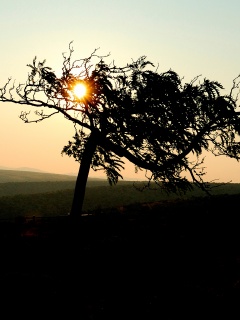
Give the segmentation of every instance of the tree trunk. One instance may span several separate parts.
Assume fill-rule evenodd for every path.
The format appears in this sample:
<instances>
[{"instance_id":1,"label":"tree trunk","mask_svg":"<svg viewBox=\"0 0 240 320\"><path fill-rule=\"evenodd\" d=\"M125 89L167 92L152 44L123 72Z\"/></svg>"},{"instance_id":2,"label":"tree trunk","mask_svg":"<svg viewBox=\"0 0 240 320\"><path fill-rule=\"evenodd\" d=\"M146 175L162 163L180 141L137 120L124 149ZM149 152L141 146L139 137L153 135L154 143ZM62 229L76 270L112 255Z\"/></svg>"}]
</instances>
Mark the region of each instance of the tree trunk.
<instances>
[{"instance_id":1,"label":"tree trunk","mask_svg":"<svg viewBox=\"0 0 240 320\"><path fill-rule=\"evenodd\" d=\"M70 213L70 216L75 219L76 218L80 217L82 213L82 209L85 195L86 186L90 169L92 158L97 146L96 141L95 134L92 132L90 135L88 140L85 146L85 148L80 165L75 187L72 205Z\"/></svg>"}]
</instances>

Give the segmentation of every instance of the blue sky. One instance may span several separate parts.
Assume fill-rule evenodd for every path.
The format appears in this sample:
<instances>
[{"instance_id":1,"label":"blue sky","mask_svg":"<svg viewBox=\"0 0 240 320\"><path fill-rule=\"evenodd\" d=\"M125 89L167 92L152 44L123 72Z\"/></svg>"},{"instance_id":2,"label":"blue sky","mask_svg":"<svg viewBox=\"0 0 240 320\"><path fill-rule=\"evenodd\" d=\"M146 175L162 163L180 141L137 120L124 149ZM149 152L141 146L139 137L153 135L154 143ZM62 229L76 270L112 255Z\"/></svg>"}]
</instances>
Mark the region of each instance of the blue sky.
<instances>
[{"instance_id":1,"label":"blue sky","mask_svg":"<svg viewBox=\"0 0 240 320\"><path fill-rule=\"evenodd\" d=\"M95 48L99 48L99 53L104 54L110 53L112 58L118 65L122 65L143 55L159 67L159 71L166 71L171 68L188 82L198 75L221 82L226 89L226 92L230 90L233 79L240 74L240 21L239 17L240 7L240 2L236 0L200 0L130 0L112 1L100 0L91 1L31 0L0 0L0 41L1 45L0 56L0 87L11 76L19 82L26 80L28 70L26 66L36 56L41 60L46 59L48 64L56 71L61 68L62 58L62 53L67 52L69 43L73 41L75 58L83 58L89 55ZM72 136L74 132L71 124L64 119L51 120L36 124L24 124L18 117L23 107L4 104L0 104L0 131L1 137L0 142L1 154L0 166L21 167L33 167L49 172L64 173L77 172L78 165L73 159L61 155L62 148ZM232 160L209 157L206 162L209 179L230 180L240 182L240 165ZM133 166L126 165L125 177L140 178L142 175L134 175Z\"/></svg>"}]
</instances>

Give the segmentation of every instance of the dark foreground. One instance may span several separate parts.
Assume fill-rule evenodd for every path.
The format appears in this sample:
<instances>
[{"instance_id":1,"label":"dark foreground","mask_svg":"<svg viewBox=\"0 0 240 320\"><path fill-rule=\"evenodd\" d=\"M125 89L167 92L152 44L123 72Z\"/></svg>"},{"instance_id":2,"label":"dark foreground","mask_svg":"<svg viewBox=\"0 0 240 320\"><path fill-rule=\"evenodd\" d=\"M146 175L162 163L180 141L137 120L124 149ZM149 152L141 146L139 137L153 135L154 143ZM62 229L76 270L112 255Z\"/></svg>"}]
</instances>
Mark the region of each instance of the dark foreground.
<instances>
[{"instance_id":1,"label":"dark foreground","mask_svg":"<svg viewBox=\"0 0 240 320\"><path fill-rule=\"evenodd\" d=\"M133 206L81 218L78 222L72 223L68 216L51 219L17 220L11 223L2 221L0 225L1 272L0 277L1 309L7 319L22 315L34 319L41 315L46 319L64 316L68 319L176 319L182 317L207 319L210 312L223 312L223 306L228 306L226 319L230 319L230 314L234 306L240 306L240 215L239 207L240 195L218 197L210 199L158 204L154 206Z\"/></svg>"}]
</instances>

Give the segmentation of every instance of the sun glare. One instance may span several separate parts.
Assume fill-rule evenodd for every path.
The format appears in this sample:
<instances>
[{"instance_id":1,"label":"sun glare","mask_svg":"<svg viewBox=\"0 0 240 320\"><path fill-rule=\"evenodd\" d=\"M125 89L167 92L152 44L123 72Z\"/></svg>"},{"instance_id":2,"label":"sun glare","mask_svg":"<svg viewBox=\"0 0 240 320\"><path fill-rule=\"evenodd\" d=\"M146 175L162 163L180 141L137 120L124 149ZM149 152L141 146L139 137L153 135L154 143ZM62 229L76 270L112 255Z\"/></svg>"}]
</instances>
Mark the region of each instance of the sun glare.
<instances>
[{"instance_id":1,"label":"sun glare","mask_svg":"<svg viewBox=\"0 0 240 320\"><path fill-rule=\"evenodd\" d=\"M75 96L78 98L83 98L86 94L86 92L87 90L85 85L81 83L78 83L74 88L73 93L74 91Z\"/></svg>"}]
</instances>

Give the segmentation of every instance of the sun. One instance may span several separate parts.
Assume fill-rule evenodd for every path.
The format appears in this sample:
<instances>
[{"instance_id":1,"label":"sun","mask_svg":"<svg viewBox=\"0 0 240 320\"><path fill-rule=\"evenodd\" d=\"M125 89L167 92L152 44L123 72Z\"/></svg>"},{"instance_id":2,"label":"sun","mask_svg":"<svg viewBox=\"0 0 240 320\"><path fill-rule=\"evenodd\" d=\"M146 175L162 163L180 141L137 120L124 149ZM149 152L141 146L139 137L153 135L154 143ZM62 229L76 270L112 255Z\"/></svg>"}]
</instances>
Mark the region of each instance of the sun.
<instances>
[{"instance_id":1,"label":"sun","mask_svg":"<svg viewBox=\"0 0 240 320\"><path fill-rule=\"evenodd\" d=\"M76 84L73 90L74 94L78 99L83 98L86 94L87 90L86 86L82 83L77 83L79 84Z\"/></svg>"}]
</instances>

